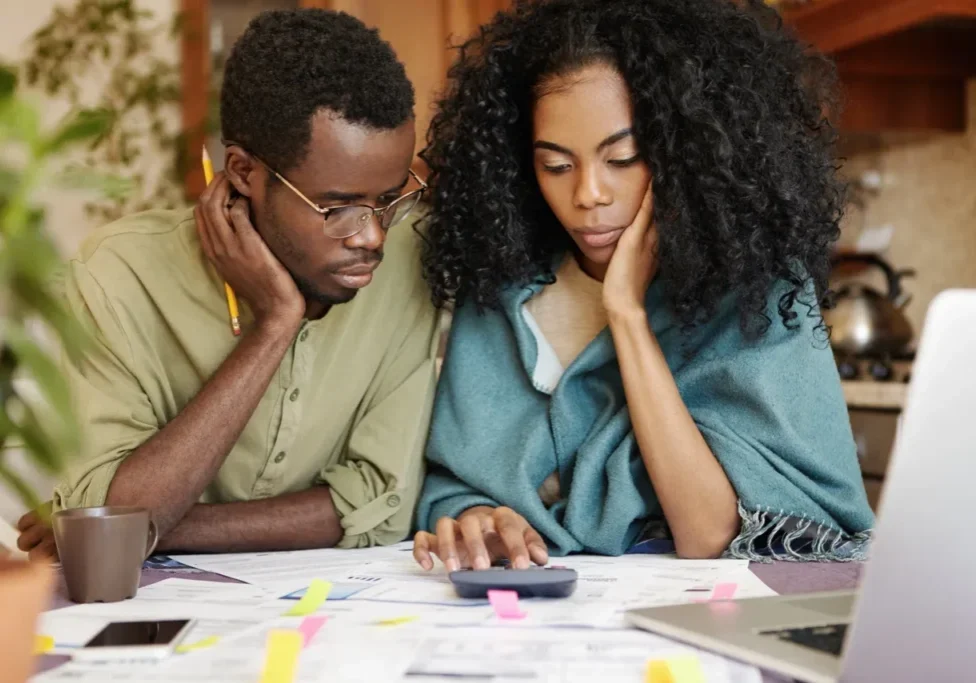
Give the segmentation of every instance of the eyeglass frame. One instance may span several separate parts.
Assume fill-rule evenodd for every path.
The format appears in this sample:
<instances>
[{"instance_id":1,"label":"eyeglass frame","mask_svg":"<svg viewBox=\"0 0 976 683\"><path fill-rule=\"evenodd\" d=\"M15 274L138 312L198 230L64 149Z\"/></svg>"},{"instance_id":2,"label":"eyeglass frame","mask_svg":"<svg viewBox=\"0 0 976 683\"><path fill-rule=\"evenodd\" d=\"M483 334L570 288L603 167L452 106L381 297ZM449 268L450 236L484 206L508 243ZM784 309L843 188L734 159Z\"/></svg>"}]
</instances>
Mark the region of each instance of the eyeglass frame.
<instances>
[{"instance_id":1,"label":"eyeglass frame","mask_svg":"<svg viewBox=\"0 0 976 683\"><path fill-rule=\"evenodd\" d=\"M428 184L417 175L412 169L408 169L408 173L421 187L398 197L384 207L372 207L366 204L347 204L331 207L321 207L310 199L282 175L261 159L249 151L241 144L227 140L221 141L225 147L236 146L246 151L311 208L323 218L323 225L327 222L330 213L341 209L362 208L370 211L384 231L388 230L408 217L416 205L398 221L384 228L382 218L385 213L407 198L417 196L417 204L422 199L424 194L429 188ZM347 235L339 236L330 235L323 226L323 234L327 237L338 240L347 239L361 233L366 227L368 220L354 232Z\"/></svg>"}]
</instances>

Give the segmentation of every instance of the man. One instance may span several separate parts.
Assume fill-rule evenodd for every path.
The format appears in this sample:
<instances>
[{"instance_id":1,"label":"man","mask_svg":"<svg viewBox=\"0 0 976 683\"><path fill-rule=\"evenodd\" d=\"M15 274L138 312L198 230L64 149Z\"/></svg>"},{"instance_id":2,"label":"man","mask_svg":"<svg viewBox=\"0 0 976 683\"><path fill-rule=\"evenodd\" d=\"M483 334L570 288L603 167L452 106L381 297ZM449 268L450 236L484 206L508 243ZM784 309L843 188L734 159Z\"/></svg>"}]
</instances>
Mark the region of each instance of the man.
<instances>
[{"instance_id":1,"label":"man","mask_svg":"<svg viewBox=\"0 0 976 683\"><path fill-rule=\"evenodd\" d=\"M67 301L95 339L81 361L66 368L79 404L89 446L54 491L54 508L130 504L150 508L162 538L159 549L212 552L363 546L396 542L407 536L422 475L422 452L433 393L436 317L420 273L416 234L408 217L424 186L409 170L414 148L413 89L389 45L352 16L319 10L265 12L252 22L227 61L221 96L225 167L203 194L193 213L158 211L131 216L93 234L67 269ZM19 546L36 557L54 554L53 538L33 513L21 519ZM241 299L242 336L232 335L224 292L225 280Z\"/></svg>"}]
</instances>

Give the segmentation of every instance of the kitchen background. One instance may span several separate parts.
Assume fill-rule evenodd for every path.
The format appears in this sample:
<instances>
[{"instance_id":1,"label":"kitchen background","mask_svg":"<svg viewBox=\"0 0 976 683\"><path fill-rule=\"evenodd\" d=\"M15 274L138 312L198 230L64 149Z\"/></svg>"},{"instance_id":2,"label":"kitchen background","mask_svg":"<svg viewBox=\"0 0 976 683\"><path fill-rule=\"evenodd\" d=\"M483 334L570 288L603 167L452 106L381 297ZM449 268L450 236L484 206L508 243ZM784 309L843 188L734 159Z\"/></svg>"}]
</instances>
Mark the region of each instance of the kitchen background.
<instances>
[{"instance_id":1,"label":"kitchen background","mask_svg":"<svg viewBox=\"0 0 976 683\"><path fill-rule=\"evenodd\" d=\"M852 183L852 200L838 249L842 253L871 252L899 271L915 271L901 283L911 298L898 313L896 308L853 288L838 309L854 316L835 321L842 338L888 350L866 354L839 354L849 403L871 503L877 502L911 365L914 335L901 344L896 340L899 314L917 335L932 297L946 287L976 287L976 85L976 2L955 1L952 15L927 2L878 3L872 0L813 0L778 3L786 19L805 39L836 57L847 102L841 118L843 171ZM418 92L418 124L425 129L434 95L442 85L451 54L446 45L471 33L509 0L137 0L109 3L98 0L34 0L0 3L0 62L50 66L52 34L66 51L93 40L115 41L112 31L138 32L145 43L136 57L96 58L74 71L62 64L81 104L94 105L109 97L123 67L132 70L123 81L145 77L142 103L124 114L132 136L102 157L74 159L103 162L137 180L136 196L123 205L92 205L89 196L60 192L47 194L48 223L62 253L71 254L86 234L108 216L137 206L186 203L203 188L196 151L204 140L216 160L221 158L215 126L215 94L223 58L250 18L263 9L304 5L346 10L379 29L404 61ZM57 120L72 107L71 93L63 86L46 89L42 79L32 90L49 123ZM849 262L837 270L836 288L858 282L884 294L887 283L877 267ZM22 462L16 448L1 455L31 482L45 488L50 482ZM129 6L147 13L137 20L104 15L105 4ZM0 517L15 520L20 511L0 488ZM89 30L91 16L105 18L99 35L72 36ZM55 29L39 42L36 32L46 25Z\"/></svg>"}]
</instances>

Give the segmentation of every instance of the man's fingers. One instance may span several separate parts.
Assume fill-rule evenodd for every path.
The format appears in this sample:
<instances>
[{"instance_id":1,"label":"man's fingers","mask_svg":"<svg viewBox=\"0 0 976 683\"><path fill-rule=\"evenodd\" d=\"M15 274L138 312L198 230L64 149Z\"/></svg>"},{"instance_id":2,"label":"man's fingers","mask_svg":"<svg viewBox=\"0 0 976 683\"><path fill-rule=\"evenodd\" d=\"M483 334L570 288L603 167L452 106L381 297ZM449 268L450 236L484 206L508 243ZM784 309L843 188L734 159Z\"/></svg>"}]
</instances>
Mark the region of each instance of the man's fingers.
<instances>
[{"instance_id":1,"label":"man's fingers","mask_svg":"<svg viewBox=\"0 0 976 683\"><path fill-rule=\"evenodd\" d=\"M436 537L425 531L418 531L414 538L413 557L422 568L426 570L432 570L434 562L431 556L431 552L433 545L436 541Z\"/></svg>"},{"instance_id":2,"label":"man's fingers","mask_svg":"<svg viewBox=\"0 0 976 683\"><path fill-rule=\"evenodd\" d=\"M36 511L32 510L21 516L17 523L17 530L24 531L31 527L40 523L40 518Z\"/></svg>"},{"instance_id":3,"label":"man's fingers","mask_svg":"<svg viewBox=\"0 0 976 683\"><path fill-rule=\"evenodd\" d=\"M525 526L524 520L514 512L496 516L495 524L498 534L501 539L513 569L524 569L530 567L529 553L525 541L523 533Z\"/></svg>"},{"instance_id":4,"label":"man's fingers","mask_svg":"<svg viewBox=\"0 0 976 683\"><path fill-rule=\"evenodd\" d=\"M38 545L29 551L28 556L29 561L34 562L47 562L58 560L56 545L53 536L46 539Z\"/></svg>"},{"instance_id":5,"label":"man's fingers","mask_svg":"<svg viewBox=\"0 0 976 683\"><path fill-rule=\"evenodd\" d=\"M18 538L17 545L20 550L26 552L31 550L43 541L49 534L53 535L50 529L39 523L22 532Z\"/></svg>"},{"instance_id":6,"label":"man's fingers","mask_svg":"<svg viewBox=\"0 0 976 683\"><path fill-rule=\"evenodd\" d=\"M481 520L478 515L469 515L462 518L459 523L460 531L473 569L488 569L491 565L491 560L485 544Z\"/></svg>"},{"instance_id":7,"label":"man's fingers","mask_svg":"<svg viewBox=\"0 0 976 683\"><path fill-rule=\"evenodd\" d=\"M204 217L202 207L198 204L194 209L194 214L197 231L198 236L200 240L201 246L208 260L213 263L215 260L215 254L209 228Z\"/></svg>"},{"instance_id":8,"label":"man's fingers","mask_svg":"<svg viewBox=\"0 0 976 683\"><path fill-rule=\"evenodd\" d=\"M202 204L206 203L210 198L214 191L216 183L216 179L223 175L223 171L220 171L215 177L204 189L199 198L198 201Z\"/></svg>"},{"instance_id":9,"label":"man's fingers","mask_svg":"<svg viewBox=\"0 0 976 683\"><path fill-rule=\"evenodd\" d=\"M231 253L235 250L236 240L227 217L229 212L227 206L230 195L230 184L225 175L221 173L216 176L211 186L214 190L207 202L200 201L212 243L218 257L222 254Z\"/></svg>"},{"instance_id":10,"label":"man's fingers","mask_svg":"<svg viewBox=\"0 0 976 683\"><path fill-rule=\"evenodd\" d=\"M527 526L523 534L528 550L529 555L532 561L539 566L543 566L547 564L549 559L547 546L539 533L531 527Z\"/></svg>"},{"instance_id":11,"label":"man's fingers","mask_svg":"<svg viewBox=\"0 0 976 683\"><path fill-rule=\"evenodd\" d=\"M461 566L456 543L458 530L457 523L454 519L444 517L439 520L436 525L437 539L437 554L449 572L460 570Z\"/></svg>"},{"instance_id":12,"label":"man's fingers","mask_svg":"<svg viewBox=\"0 0 976 683\"><path fill-rule=\"evenodd\" d=\"M244 247L259 248L264 247L263 240L251 223L250 218L248 201L241 197L239 197L233 201L229 212L231 227L239 241ZM251 254L252 258L256 254Z\"/></svg>"}]
</instances>

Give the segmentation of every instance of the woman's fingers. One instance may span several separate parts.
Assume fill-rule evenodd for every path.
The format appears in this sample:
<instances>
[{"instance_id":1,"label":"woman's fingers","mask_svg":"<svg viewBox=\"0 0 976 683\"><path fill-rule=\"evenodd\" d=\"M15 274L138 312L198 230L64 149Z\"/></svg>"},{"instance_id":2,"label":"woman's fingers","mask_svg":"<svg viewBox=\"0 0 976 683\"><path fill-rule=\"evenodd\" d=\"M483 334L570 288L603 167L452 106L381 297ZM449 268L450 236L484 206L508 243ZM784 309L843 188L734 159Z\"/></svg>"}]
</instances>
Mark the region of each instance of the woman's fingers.
<instances>
[{"instance_id":1,"label":"woman's fingers","mask_svg":"<svg viewBox=\"0 0 976 683\"><path fill-rule=\"evenodd\" d=\"M475 515L469 515L461 518L459 526L468 557L474 569L488 569L491 565L491 559L485 543L484 534L481 518Z\"/></svg>"},{"instance_id":2,"label":"woman's fingers","mask_svg":"<svg viewBox=\"0 0 976 683\"><path fill-rule=\"evenodd\" d=\"M524 532L527 527L525 519L510 510L500 509L495 514L495 528L506 550L507 555L514 569L524 569L530 566L529 552L525 542Z\"/></svg>"},{"instance_id":3,"label":"woman's fingers","mask_svg":"<svg viewBox=\"0 0 976 683\"><path fill-rule=\"evenodd\" d=\"M422 568L429 571L435 566L431 555L436 543L436 536L425 531L418 531L414 538L413 557Z\"/></svg>"},{"instance_id":4,"label":"woman's fingers","mask_svg":"<svg viewBox=\"0 0 976 683\"><path fill-rule=\"evenodd\" d=\"M637 232L642 235L645 235L652 222L653 206L653 197L652 184L649 184L639 209L631 226Z\"/></svg>"},{"instance_id":5,"label":"woman's fingers","mask_svg":"<svg viewBox=\"0 0 976 683\"><path fill-rule=\"evenodd\" d=\"M493 559L503 557L509 560L514 569L527 569L532 562L541 566L548 562L548 549L540 534L531 527L523 517L509 508L502 507L487 514L462 514L459 520L444 517L437 521L434 534L420 530L414 538L413 556L420 566L428 570L434 567L433 556L437 555L449 572L470 566L476 569L489 569Z\"/></svg>"},{"instance_id":6,"label":"woman's fingers","mask_svg":"<svg viewBox=\"0 0 976 683\"><path fill-rule=\"evenodd\" d=\"M539 533L530 526L527 525L523 535L531 559L536 565L543 566L548 563L549 559L547 546Z\"/></svg>"},{"instance_id":7,"label":"woman's fingers","mask_svg":"<svg viewBox=\"0 0 976 683\"><path fill-rule=\"evenodd\" d=\"M458 525L454 519L443 517L436 523L437 540L436 553L443 563L449 572L457 571L461 568L461 564L457 547Z\"/></svg>"}]
</instances>

